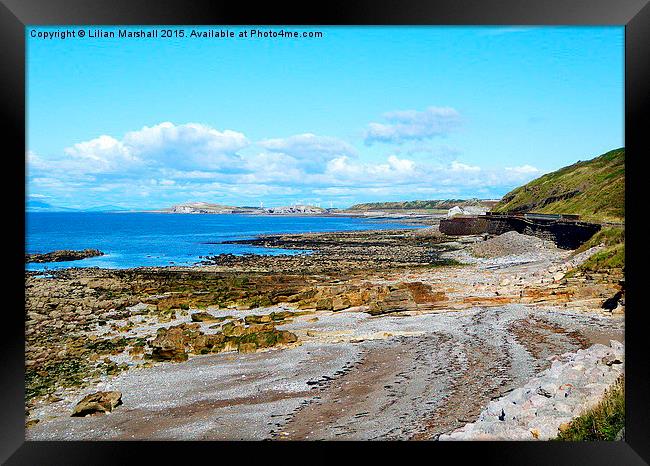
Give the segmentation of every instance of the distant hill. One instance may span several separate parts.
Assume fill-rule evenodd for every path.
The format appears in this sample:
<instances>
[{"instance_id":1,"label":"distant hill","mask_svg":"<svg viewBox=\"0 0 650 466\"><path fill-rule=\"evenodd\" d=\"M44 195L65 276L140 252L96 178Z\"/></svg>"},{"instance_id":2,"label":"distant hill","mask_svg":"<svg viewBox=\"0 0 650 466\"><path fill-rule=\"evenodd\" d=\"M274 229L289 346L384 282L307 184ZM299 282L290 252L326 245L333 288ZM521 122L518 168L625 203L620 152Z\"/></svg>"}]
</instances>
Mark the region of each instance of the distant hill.
<instances>
[{"instance_id":1,"label":"distant hill","mask_svg":"<svg viewBox=\"0 0 650 466\"><path fill-rule=\"evenodd\" d=\"M314 206L304 205L295 205L269 208L247 207L242 207L232 206L202 202L189 202L187 203L175 205L169 208L160 210L160 212L179 213L206 214L256 214L260 215L273 214L283 215L300 214L318 214L327 213L326 209Z\"/></svg>"},{"instance_id":2,"label":"distant hill","mask_svg":"<svg viewBox=\"0 0 650 466\"><path fill-rule=\"evenodd\" d=\"M111 205L103 205L99 206L96 206L83 209L80 209L86 212L121 212L130 210L119 206Z\"/></svg>"},{"instance_id":3,"label":"distant hill","mask_svg":"<svg viewBox=\"0 0 650 466\"><path fill-rule=\"evenodd\" d=\"M77 210L75 209L68 208L56 206L40 200L34 199L27 199L25 203L25 210L28 212L73 212Z\"/></svg>"},{"instance_id":4,"label":"distant hill","mask_svg":"<svg viewBox=\"0 0 650 466\"><path fill-rule=\"evenodd\" d=\"M625 149L621 148L606 153L588 161L581 161L536 179L508 193L492 210L496 212L529 212L567 214L579 214L583 220L606 222L624 222L625 180Z\"/></svg>"},{"instance_id":5,"label":"distant hill","mask_svg":"<svg viewBox=\"0 0 650 466\"><path fill-rule=\"evenodd\" d=\"M466 199L451 199L447 200L421 200L397 202L383 202L355 204L348 209L350 211L380 211L403 210L448 210L455 206L463 207L472 206L480 206L490 208L499 201L494 200Z\"/></svg>"}]
</instances>

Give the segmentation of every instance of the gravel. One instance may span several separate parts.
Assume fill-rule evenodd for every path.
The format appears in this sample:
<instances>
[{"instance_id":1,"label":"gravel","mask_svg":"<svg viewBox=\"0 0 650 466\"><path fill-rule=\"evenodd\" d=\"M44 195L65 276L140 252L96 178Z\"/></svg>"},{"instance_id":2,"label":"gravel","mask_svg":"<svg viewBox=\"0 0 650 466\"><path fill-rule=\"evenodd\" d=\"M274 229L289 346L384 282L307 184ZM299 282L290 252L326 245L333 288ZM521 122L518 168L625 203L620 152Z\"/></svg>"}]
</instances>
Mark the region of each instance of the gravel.
<instances>
[{"instance_id":1,"label":"gravel","mask_svg":"<svg viewBox=\"0 0 650 466\"><path fill-rule=\"evenodd\" d=\"M63 400L34 407L31 415L41 421L26 431L28 440L255 440L274 438L319 439L407 439L420 434L425 439L464 426L458 419L474 420L494 395L522 386L536 374L538 366L550 366L545 353L535 356L525 348L527 340L540 338L551 343L552 355L577 350L577 344L571 336L575 332L601 332L609 326L620 332L622 321L562 312L556 308L530 310L524 305L512 305L408 316L373 317L361 312L322 312L296 319L280 327L299 333L314 331L312 338L304 335L302 346L248 354L226 353L192 357L184 363L163 363L147 369L132 369L92 387L60 394ZM98 390L117 390L123 393L123 405L106 415L71 418L70 412L81 397ZM532 328L521 339L512 333L511 325L528 320L533 315L568 331L544 330L547 326ZM317 315L318 322L306 322Z\"/></svg>"},{"instance_id":2,"label":"gravel","mask_svg":"<svg viewBox=\"0 0 650 466\"><path fill-rule=\"evenodd\" d=\"M510 231L503 234L485 241L472 244L468 248L474 256L485 258L491 258L540 252L545 251L556 251L557 249L553 242L544 240L533 236L524 235L514 231Z\"/></svg>"}]
</instances>

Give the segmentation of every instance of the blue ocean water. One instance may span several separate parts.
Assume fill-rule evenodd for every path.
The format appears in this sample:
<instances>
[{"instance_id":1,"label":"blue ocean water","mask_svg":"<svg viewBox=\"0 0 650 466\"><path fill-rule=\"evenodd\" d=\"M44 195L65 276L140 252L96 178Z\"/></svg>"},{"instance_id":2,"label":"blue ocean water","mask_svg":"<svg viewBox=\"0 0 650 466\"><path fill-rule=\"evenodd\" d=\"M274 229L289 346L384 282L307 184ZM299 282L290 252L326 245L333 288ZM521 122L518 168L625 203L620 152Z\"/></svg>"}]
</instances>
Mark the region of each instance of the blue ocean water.
<instances>
[{"instance_id":1,"label":"blue ocean water","mask_svg":"<svg viewBox=\"0 0 650 466\"><path fill-rule=\"evenodd\" d=\"M127 213L93 212L31 212L26 214L26 249L28 253L44 253L62 249L80 250L88 248L99 249L107 255L77 261L39 264L34 263L26 264L26 270L40 271L72 267L127 268L145 266L193 265L200 261L199 257L225 253L236 254L294 254L300 251L278 249L236 244L209 244L228 240L249 239L265 234L407 228L418 228L401 223L352 217L262 216L203 214Z\"/></svg>"}]
</instances>

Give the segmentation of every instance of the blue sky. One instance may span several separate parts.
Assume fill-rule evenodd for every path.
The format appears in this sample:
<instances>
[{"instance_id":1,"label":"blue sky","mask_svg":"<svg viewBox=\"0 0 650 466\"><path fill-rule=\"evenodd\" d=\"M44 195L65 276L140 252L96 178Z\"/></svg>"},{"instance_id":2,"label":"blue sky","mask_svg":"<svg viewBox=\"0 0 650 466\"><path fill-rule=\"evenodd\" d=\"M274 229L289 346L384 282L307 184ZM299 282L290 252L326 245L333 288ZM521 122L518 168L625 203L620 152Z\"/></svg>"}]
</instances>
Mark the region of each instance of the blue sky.
<instances>
[{"instance_id":1,"label":"blue sky","mask_svg":"<svg viewBox=\"0 0 650 466\"><path fill-rule=\"evenodd\" d=\"M280 205L298 202L344 207L356 202L480 197L493 199L542 174L624 145L624 28L611 27L290 27L273 30L323 31L323 38L188 38L190 30L251 30L231 27L183 28L187 37L150 39L88 38L47 39L31 37L33 28L27 27L27 190L29 199L72 208L112 205L127 208L156 208L190 200L240 205ZM35 31L79 30L88 28L47 27Z\"/></svg>"}]
</instances>

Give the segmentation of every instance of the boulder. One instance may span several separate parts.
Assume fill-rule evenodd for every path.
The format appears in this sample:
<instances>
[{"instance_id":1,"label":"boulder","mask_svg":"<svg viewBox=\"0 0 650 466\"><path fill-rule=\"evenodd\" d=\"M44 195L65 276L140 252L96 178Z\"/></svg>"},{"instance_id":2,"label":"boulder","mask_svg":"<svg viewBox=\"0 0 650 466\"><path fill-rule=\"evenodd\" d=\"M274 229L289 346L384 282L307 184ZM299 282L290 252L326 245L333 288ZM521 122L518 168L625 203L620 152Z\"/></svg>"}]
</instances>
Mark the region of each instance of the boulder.
<instances>
[{"instance_id":1,"label":"boulder","mask_svg":"<svg viewBox=\"0 0 650 466\"><path fill-rule=\"evenodd\" d=\"M183 330L178 327L171 327L173 328L166 329L162 328L158 330L157 335L151 345L153 349L152 356L154 360L162 360L183 361L188 358L185 348Z\"/></svg>"},{"instance_id":2,"label":"boulder","mask_svg":"<svg viewBox=\"0 0 650 466\"><path fill-rule=\"evenodd\" d=\"M263 314L265 315L251 315L244 317L244 320L246 324L254 324L269 323L273 321L274 320L272 315L267 314Z\"/></svg>"},{"instance_id":3,"label":"boulder","mask_svg":"<svg viewBox=\"0 0 650 466\"><path fill-rule=\"evenodd\" d=\"M222 332L224 336L229 337L236 337L244 335L246 329L241 321L233 321L227 323L222 326Z\"/></svg>"},{"instance_id":4,"label":"boulder","mask_svg":"<svg viewBox=\"0 0 650 466\"><path fill-rule=\"evenodd\" d=\"M222 321L221 320L223 319L213 316L213 315L206 312L197 312L192 314L191 319L194 322L209 322L209 323Z\"/></svg>"},{"instance_id":5,"label":"boulder","mask_svg":"<svg viewBox=\"0 0 650 466\"><path fill-rule=\"evenodd\" d=\"M398 284L400 285L390 287L387 295L372 302L368 311L372 315L379 315L394 312L416 310L417 306L414 300L411 292L407 286L403 284Z\"/></svg>"},{"instance_id":6,"label":"boulder","mask_svg":"<svg viewBox=\"0 0 650 466\"><path fill-rule=\"evenodd\" d=\"M118 391L101 391L88 395L78 402L71 416L76 417L82 417L95 414L111 412L116 407L122 404L122 393Z\"/></svg>"}]
</instances>

